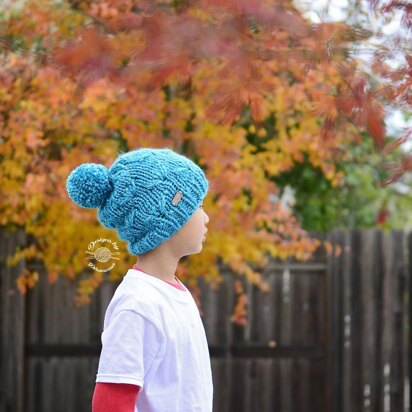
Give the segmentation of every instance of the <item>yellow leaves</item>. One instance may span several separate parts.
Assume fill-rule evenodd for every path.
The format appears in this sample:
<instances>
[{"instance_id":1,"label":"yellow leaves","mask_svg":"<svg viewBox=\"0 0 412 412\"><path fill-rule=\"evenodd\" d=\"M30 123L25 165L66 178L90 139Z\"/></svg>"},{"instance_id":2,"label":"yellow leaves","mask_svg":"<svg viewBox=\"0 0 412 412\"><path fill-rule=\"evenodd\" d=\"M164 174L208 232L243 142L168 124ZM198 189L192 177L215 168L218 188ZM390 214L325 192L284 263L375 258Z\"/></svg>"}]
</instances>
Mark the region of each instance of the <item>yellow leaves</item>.
<instances>
[{"instance_id":1,"label":"yellow leaves","mask_svg":"<svg viewBox=\"0 0 412 412\"><path fill-rule=\"evenodd\" d=\"M213 18L213 17L207 10L199 8L190 8L189 11L190 15L202 21L206 21L214 19Z\"/></svg>"},{"instance_id":2,"label":"yellow leaves","mask_svg":"<svg viewBox=\"0 0 412 412\"><path fill-rule=\"evenodd\" d=\"M6 176L10 179L13 180L19 180L24 178L24 171L21 166L20 164L16 164L16 162L6 158L1 163L2 171L1 173L3 177Z\"/></svg>"},{"instance_id":3,"label":"yellow leaves","mask_svg":"<svg viewBox=\"0 0 412 412\"><path fill-rule=\"evenodd\" d=\"M244 195L241 195L240 197L233 200L231 204L231 206L234 210L238 212L247 211L249 208L248 202L248 198Z\"/></svg>"},{"instance_id":4,"label":"yellow leaves","mask_svg":"<svg viewBox=\"0 0 412 412\"><path fill-rule=\"evenodd\" d=\"M343 183L345 177L343 172L339 171L339 172L334 171L332 178L330 180L333 187L337 187Z\"/></svg>"},{"instance_id":5,"label":"yellow leaves","mask_svg":"<svg viewBox=\"0 0 412 412\"><path fill-rule=\"evenodd\" d=\"M265 137L267 136L267 132L265 128L259 128L259 129L256 134L257 134L258 137Z\"/></svg>"},{"instance_id":6,"label":"yellow leaves","mask_svg":"<svg viewBox=\"0 0 412 412\"><path fill-rule=\"evenodd\" d=\"M22 249L18 248L14 255L10 256L7 257L6 262L7 266L13 266L17 264L22 260L27 259L31 259L39 256L38 252L35 246L33 245Z\"/></svg>"},{"instance_id":7,"label":"yellow leaves","mask_svg":"<svg viewBox=\"0 0 412 412\"><path fill-rule=\"evenodd\" d=\"M259 159L265 171L271 176L275 176L284 171L288 169L293 166L292 158L285 148L283 151L278 140L273 139L262 145L266 150L254 156Z\"/></svg>"}]
</instances>

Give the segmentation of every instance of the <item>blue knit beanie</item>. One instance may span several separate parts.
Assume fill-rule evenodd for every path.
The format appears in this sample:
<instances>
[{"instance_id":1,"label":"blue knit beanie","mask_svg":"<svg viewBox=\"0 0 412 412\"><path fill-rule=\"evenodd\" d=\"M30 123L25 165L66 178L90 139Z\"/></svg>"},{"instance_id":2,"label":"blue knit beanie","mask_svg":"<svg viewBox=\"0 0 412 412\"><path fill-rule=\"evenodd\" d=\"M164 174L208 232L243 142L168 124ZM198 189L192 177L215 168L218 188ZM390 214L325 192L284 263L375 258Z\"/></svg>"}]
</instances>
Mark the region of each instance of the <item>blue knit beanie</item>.
<instances>
[{"instance_id":1,"label":"blue knit beanie","mask_svg":"<svg viewBox=\"0 0 412 412\"><path fill-rule=\"evenodd\" d=\"M127 247L131 254L140 255L155 248L182 228L202 202L208 190L208 182L202 169L186 157L167 148L159 149L144 148L121 154L108 170L102 164L84 163L72 171L66 181L66 186L69 197L78 205L85 208L98 208L98 220L105 227L118 230L118 236L128 242Z\"/></svg>"}]
</instances>

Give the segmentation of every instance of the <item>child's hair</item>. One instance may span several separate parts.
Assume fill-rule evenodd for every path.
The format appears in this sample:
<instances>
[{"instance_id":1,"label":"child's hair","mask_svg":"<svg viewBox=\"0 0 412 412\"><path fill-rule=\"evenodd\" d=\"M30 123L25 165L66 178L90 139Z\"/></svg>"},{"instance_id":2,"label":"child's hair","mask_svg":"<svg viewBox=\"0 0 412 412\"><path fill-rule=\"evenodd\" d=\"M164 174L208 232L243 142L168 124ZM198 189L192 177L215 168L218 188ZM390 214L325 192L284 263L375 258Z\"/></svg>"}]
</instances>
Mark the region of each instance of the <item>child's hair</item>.
<instances>
[{"instance_id":1,"label":"child's hair","mask_svg":"<svg viewBox=\"0 0 412 412\"><path fill-rule=\"evenodd\" d=\"M127 247L131 254L140 255L155 248L161 243L169 238L181 228L197 209L208 191L208 182L202 169L188 158L169 149L142 148L122 154L117 158L109 169L100 164L84 163L72 171L66 181L66 186L69 197L78 205L85 208L98 208L98 220L105 227L118 230L119 237L128 242Z\"/></svg>"}]
</instances>

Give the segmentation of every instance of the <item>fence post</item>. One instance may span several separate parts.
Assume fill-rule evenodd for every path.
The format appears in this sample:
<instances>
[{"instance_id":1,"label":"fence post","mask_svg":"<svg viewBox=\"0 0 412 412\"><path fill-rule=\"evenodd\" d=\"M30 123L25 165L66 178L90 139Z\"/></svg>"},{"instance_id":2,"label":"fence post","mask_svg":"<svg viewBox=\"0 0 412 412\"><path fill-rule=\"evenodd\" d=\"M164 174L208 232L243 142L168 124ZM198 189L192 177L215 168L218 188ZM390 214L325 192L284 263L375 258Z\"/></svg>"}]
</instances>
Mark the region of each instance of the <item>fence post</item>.
<instances>
[{"instance_id":1,"label":"fence post","mask_svg":"<svg viewBox=\"0 0 412 412\"><path fill-rule=\"evenodd\" d=\"M13 255L18 247L22 248L25 244L25 233L20 230L13 232L8 232L4 230L0 230L0 383L0 412L23 412L24 380L24 342L25 320L25 299L16 288L16 278L24 270L24 261L19 262L18 264L12 267L6 267L6 261L7 257Z\"/></svg>"}]
</instances>

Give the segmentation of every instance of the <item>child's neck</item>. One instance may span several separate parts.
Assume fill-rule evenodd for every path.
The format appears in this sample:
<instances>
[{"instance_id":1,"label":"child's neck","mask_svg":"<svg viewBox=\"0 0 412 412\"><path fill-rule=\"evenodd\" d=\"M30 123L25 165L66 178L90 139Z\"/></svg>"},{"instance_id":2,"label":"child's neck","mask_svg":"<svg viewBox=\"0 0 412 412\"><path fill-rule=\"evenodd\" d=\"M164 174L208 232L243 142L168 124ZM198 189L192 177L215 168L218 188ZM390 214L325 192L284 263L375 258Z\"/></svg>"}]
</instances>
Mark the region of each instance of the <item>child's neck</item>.
<instances>
[{"instance_id":1,"label":"child's neck","mask_svg":"<svg viewBox=\"0 0 412 412\"><path fill-rule=\"evenodd\" d=\"M142 257L134 264L146 273L157 278L173 283L177 283L175 276L176 266L177 268L177 263L171 265L170 262L150 260L146 260Z\"/></svg>"}]
</instances>

